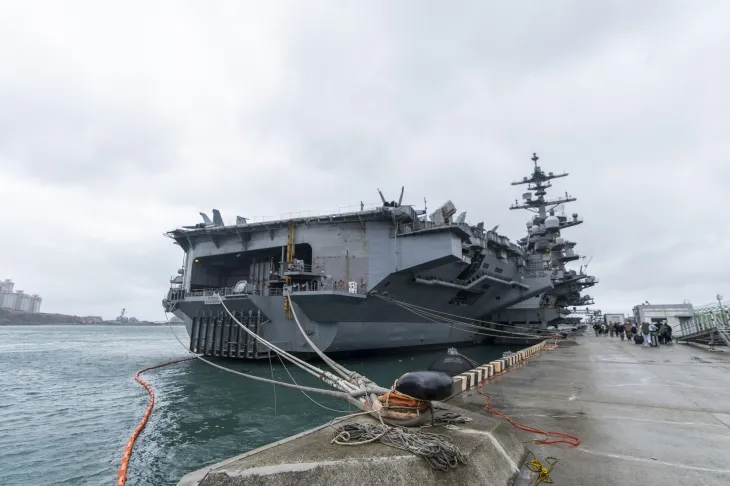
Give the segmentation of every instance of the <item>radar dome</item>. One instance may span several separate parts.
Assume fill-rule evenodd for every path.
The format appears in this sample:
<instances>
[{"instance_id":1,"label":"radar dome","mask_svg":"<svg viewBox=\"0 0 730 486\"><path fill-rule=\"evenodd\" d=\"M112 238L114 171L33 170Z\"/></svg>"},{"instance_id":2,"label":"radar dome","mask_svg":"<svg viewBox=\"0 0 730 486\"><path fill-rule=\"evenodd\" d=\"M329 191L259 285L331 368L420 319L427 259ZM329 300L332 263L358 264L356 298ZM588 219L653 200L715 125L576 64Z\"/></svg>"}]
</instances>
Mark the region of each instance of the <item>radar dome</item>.
<instances>
[{"instance_id":1,"label":"radar dome","mask_svg":"<svg viewBox=\"0 0 730 486\"><path fill-rule=\"evenodd\" d=\"M545 224L546 228L551 229L558 228L559 226L559 221L558 217L554 216L550 216L545 219Z\"/></svg>"}]
</instances>

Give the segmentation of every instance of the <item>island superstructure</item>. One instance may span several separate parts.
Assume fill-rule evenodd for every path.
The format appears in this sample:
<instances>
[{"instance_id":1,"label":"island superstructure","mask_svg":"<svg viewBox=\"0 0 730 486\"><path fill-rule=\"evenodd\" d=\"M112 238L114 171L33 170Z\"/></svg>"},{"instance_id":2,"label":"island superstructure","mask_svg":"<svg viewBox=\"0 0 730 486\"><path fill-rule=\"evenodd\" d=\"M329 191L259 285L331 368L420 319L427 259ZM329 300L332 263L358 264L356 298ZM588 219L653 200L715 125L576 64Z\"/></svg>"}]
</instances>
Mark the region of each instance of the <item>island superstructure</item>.
<instances>
[{"instance_id":1,"label":"island superstructure","mask_svg":"<svg viewBox=\"0 0 730 486\"><path fill-rule=\"evenodd\" d=\"M387 201L379 190L382 204L322 215L293 215L274 220L252 221L239 216L233 225L225 225L219 211L213 209L213 219L202 213L203 222L166 233L185 251L184 264L172 281L163 306L186 323L192 351L208 355L253 359L265 357L269 354L234 323L219 300L248 328L288 352L311 353L292 318L285 294L290 294L295 313L312 341L327 353L440 346L482 342L486 337L476 329L464 329L431 320L407 305L474 321L486 328L495 326L485 319L529 299L544 299L559 286L583 279L563 270L545 271L544 261L535 262L535 244L518 245L494 230L484 230L484 223L466 224L466 213L459 214L450 200L431 213L403 203L403 188L398 201ZM541 222L553 231L553 220L546 215Z\"/></svg>"},{"instance_id":2,"label":"island superstructure","mask_svg":"<svg viewBox=\"0 0 730 486\"><path fill-rule=\"evenodd\" d=\"M561 197L551 199L547 198L547 190L552 187L551 180L568 177L569 173L544 172L538 164L539 157L533 153L533 173L519 181L512 182L512 186L527 185L528 192L522 193L522 202L516 199L510 210L527 210L534 214L527 222L527 235L518 242L523 251L526 264L524 280L529 286L533 279L549 275L553 284L552 288L508 308L499 310L491 315L492 320L509 324L541 329L567 322L568 315L579 314L577 307L588 306L594 304L593 298L581 291L598 283L598 279L585 273L587 265L583 266L577 271L566 268L567 264L577 261L580 257L575 250L576 242L564 239L561 232L566 229L582 224L584 219L577 213L567 216L564 211L565 205L578 200L567 192Z\"/></svg>"}]
</instances>

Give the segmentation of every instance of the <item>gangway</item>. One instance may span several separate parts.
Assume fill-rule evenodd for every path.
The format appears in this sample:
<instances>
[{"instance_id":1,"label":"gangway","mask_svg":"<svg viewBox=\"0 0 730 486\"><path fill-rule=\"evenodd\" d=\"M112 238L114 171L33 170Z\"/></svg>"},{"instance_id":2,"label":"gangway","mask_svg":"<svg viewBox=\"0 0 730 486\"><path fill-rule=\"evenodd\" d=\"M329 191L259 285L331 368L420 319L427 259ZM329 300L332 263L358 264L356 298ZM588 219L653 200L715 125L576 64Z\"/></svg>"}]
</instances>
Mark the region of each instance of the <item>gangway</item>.
<instances>
[{"instance_id":1,"label":"gangway","mask_svg":"<svg viewBox=\"0 0 730 486\"><path fill-rule=\"evenodd\" d=\"M722 296L718 295L718 303L704 306L695 309L694 318L689 321L682 324L679 329L674 330L673 334L673 338L678 341L693 342L711 345L724 345L730 347L730 317L728 305L722 301Z\"/></svg>"}]
</instances>

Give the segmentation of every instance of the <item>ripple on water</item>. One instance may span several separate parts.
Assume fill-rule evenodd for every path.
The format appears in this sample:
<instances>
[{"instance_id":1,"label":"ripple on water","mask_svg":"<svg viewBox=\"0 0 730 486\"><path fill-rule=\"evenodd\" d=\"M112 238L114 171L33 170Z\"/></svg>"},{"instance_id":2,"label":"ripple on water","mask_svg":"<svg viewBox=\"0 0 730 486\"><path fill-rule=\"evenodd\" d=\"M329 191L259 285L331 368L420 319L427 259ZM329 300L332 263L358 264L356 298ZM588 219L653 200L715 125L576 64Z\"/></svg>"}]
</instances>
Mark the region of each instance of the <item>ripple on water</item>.
<instances>
[{"instance_id":1,"label":"ripple on water","mask_svg":"<svg viewBox=\"0 0 730 486\"><path fill-rule=\"evenodd\" d=\"M0 486L41 486L50 485L77 486L113 484L125 442L143 414L148 402L147 392L130 378L137 369L186 356L168 328L76 327L49 326L45 327L0 327ZM277 389L275 404L271 385L247 381L212 368L200 362L187 362L144 374L155 390L157 401L155 411L136 445L130 465L129 485L174 486L182 475L209 464L321 424L339 414L322 409L291 389ZM392 358L353 361L346 364L382 383L390 383L405 371L424 367L442 353L413 354L413 359L399 361ZM501 355L506 348L471 348L467 354L483 363ZM268 364L227 363L230 367L252 369L253 373L269 377L272 371ZM295 369L290 369L299 384L321 387L321 383ZM347 409L345 405L331 399L316 397L317 401L330 408ZM275 379L290 381L281 366L273 366Z\"/></svg>"}]
</instances>

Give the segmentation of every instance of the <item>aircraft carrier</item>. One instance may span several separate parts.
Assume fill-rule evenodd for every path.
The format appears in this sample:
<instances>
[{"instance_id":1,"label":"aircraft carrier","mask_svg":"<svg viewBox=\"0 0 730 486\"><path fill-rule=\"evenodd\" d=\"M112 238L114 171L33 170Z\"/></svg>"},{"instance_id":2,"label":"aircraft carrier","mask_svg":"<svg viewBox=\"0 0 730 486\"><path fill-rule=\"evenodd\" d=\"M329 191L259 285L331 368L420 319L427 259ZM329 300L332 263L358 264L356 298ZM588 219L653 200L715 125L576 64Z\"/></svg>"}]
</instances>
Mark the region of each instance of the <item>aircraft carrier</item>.
<instances>
[{"instance_id":1,"label":"aircraft carrier","mask_svg":"<svg viewBox=\"0 0 730 486\"><path fill-rule=\"evenodd\" d=\"M560 230L583 222L576 214L571 218L554 214L554 208L572 199L545 200L545 193L551 179L566 176L543 172L534 156L534 174L515 184L528 184L536 199L525 196L525 206L537 214L528 224L528 237L516 243L493 230L485 230L484 223L466 224L466 213L459 214L450 200L431 213L403 203L403 188L398 201L387 201L379 190L382 204L320 215L292 214L273 220L254 221L238 216L234 225L225 225L219 211L213 210L213 219L200 212L204 222L165 233L184 250L184 265L173 278L162 306L185 322L191 351L205 355L246 359L267 358L268 350L254 341L230 317L221 304L221 299L237 319L251 330L288 352L309 354L311 350L292 319L293 310L312 341L326 353L407 349L478 343L492 339L479 329L512 329L502 324L522 316L518 303L526 302L541 309L567 302L577 287L590 278L585 273L565 270L565 264L576 259L572 244L559 238ZM469 320L471 327L458 326L430 317L435 314ZM545 319L528 319L536 329L545 328Z\"/></svg>"}]
</instances>

